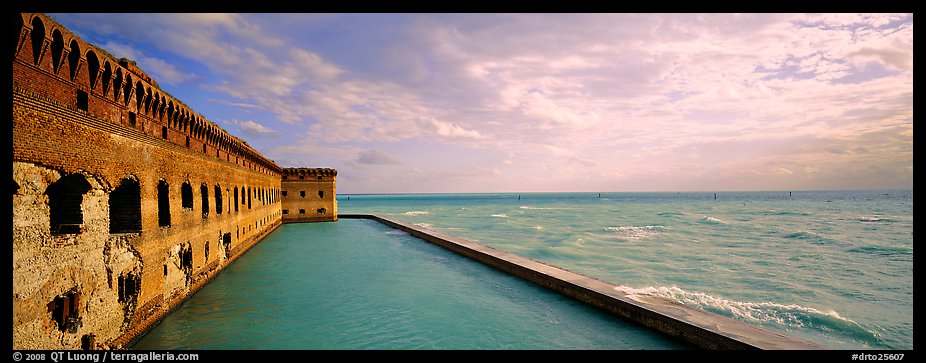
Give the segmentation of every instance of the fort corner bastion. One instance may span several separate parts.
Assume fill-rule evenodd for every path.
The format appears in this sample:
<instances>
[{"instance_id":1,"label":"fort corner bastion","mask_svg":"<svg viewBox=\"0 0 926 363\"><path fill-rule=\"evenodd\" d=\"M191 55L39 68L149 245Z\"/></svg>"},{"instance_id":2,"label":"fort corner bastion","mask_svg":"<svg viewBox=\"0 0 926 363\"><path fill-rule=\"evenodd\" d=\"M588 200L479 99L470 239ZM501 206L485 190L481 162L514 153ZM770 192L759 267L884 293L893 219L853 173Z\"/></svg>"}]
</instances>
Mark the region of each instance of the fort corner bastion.
<instances>
[{"instance_id":1,"label":"fort corner bastion","mask_svg":"<svg viewBox=\"0 0 926 363\"><path fill-rule=\"evenodd\" d=\"M283 168L197 113L158 87L154 80L127 59L117 59L83 40L44 14L24 13L13 16L19 30L13 52L13 166L13 247L13 349L94 349L124 346L131 342L261 239L284 222L337 221L334 169Z\"/></svg>"}]
</instances>

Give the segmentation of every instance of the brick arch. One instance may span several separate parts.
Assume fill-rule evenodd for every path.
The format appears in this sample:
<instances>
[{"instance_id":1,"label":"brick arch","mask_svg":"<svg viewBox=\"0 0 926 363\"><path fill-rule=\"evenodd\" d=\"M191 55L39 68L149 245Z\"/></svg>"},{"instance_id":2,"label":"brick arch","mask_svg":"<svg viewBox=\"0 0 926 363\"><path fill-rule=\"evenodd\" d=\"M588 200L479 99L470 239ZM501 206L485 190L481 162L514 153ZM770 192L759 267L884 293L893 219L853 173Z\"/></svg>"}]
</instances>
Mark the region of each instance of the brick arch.
<instances>
[{"instance_id":1,"label":"brick arch","mask_svg":"<svg viewBox=\"0 0 926 363\"><path fill-rule=\"evenodd\" d=\"M133 84L131 74L126 74L125 77L124 87L123 94L123 102L125 106L128 106L133 87Z\"/></svg>"},{"instance_id":2,"label":"brick arch","mask_svg":"<svg viewBox=\"0 0 926 363\"><path fill-rule=\"evenodd\" d=\"M158 92L154 91L152 96L153 98L151 108L151 114L153 117L157 117L159 107L161 102L160 95Z\"/></svg>"},{"instance_id":3,"label":"brick arch","mask_svg":"<svg viewBox=\"0 0 926 363\"><path fill-rule=\"evenodd\" d=\"M173 115L174 110L174 106L172 100L167 101L166 114L166 119L165 121L169 124L171 123Z\"/></svg>"},{"instance_id":4,"label":"brick arch","mask_svg":"<svg viewBox=\"0 0 926 363\"><path fill-rule=\"evenodd\" d=\"M77 81L77 77L79 72L80 61L81 55L79 43L76 39L72 39L69 46L70 50L68 57L68 61L70 76L71 81Z\"/></svg>"},{"instance_id":5,"label":"brick arch","mask_svg":"<svg viewBox=\"0 0 926 363\"><path fill-rule=\"evenodd\" d=\"M44 46L46 31L44 24L39 16L34 16L31 22L32 28L30 34L34 64L39 65L40 60Z\"/></svg>"},{"instance_id":6,"label":"brick arch","mask_svg":"<svg viewBox=\"0 0 926 363\"><path fill-rule=\"evenodd\" d=\"M13 13L14 21L14 28L15 30L13 36L14 36L13 53L13 57L15 59L20 47L22 31L24 27L24 23L21 13Z\"/></svg>"},{"instance_id":7,"label":"brick arch","mask_svg":"<svg viewBox=\"0 0 926 363\"><path fill-rule=\"evenodd\" d=\"M145 114L151 115L151 107L153 99L152 98L152 91L151 87L145 87L146 91L145 102Z\"/></svg>"},{"instance_id":8,"label":"brick arch","mask_svg":"<svg viewBox=\"0 0 926 363\"><path fill-rule=\"evenodd\" d=\"M104 61L103 66L103 70L100 77L101 77L102 90L101 90L104 95L109 91L110 82L112 81L112 75L113 77L111 66L109 61Z\"/></svg>"},{"instance_id":9,"label":"brick arch","mask_svg":"<svg viewBox=\"0 0 926 363\"><path fill-rule=\"evenodd\" d=\"M140 80L137 80L135 86L136 111L136 112L140 114L142 113L142 106L144 102L145 92L144 86Z\"/></svg>"},{"instance_id":10,"label":"brick arch","mask_svg":"<svg viewBox=\"0 0 926 363\"><path fill-rule=\"evenodd\" d=\"M52 41L51 45L52 59L52 67L54 74L58 73L64 48L64 42L62 33L59 29L55 29L52 33Z\"/></svg>"},{"instance_id":11,"label":"brick arch","mask_svg":"<svg viewBox=\"0 0 926 363\"><path fill-rule=\"evenodd\" d=\"M100 62L98 57L93 50L88 50L86 55L88 72L90 85L90 89L95 89L96 85L96 82L99 77L100 69Z\"/></svg>"},{"instance_id":12,"label":"brick arch","mask_svg":"<svg viewBox=\"0 0 926 363\"><path fill-rule=\"evenodd\" d=\"M122 85L124 81L122 68L116 65L116 75L113 82L113 101L118 101L120 93L122 89Z\"/></svg>"}]
</instances>

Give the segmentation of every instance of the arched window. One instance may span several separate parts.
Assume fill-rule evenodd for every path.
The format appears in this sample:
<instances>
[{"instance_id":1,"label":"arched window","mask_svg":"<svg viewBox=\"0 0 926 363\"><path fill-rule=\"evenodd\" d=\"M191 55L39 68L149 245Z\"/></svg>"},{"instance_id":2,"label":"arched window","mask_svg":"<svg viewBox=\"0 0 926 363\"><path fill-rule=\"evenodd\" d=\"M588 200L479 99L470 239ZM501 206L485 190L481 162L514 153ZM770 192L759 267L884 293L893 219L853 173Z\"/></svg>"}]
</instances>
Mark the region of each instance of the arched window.
<instances>
[{"instance_id":1,"label":"arched window","mask_svg":"<svg viewBox=\"0 0 926 363\"><path fill-rule=\"evenodd\" d=\"M118 101L119 94L122 88L123 78L122 72L122 68L118 67L116 72L116 76L113 83L113 100Z\"/></svg>"},{"instance_id":2,"label":"arched window","mask_svg":"<svg viewBox=\"0 0 926 363\"><path fill-rule=\"evenodd\" d=\"M202 215L204 219L208 217L209 212L208 189L208 188L205 183L201 185L202 208Z\"/></svg>"},{"instance_id":3,"label":"arched window","mask_svg":"<svg viewBox=\"0 0 926 363\"><path fill-rule=\"evenodd\" d=\"M126 81L124 83L123 98L123 102L125 106L128 106L131 93L133 85L132 84L132 80L131 75L126 75L125 77Z\"/></svg>"},{"instance_id":4,"label":"arched window","mask_svg":"<svg viewBox=\"0 0 926 363\"><path fill-rule=\"evenodd\" d=\"M80 233L82 228L83 220L81 205L83 200L83 195L92 188L83 175L77 174L71 174L60 179L54 183L48 186L45 192L49 199L50 217L50 230L52 234L71 234Z\"/></svg>"},{"instance_id":5,"label":"arched window","mask_svg":"<svg viewBox=\"0 0 926 363\"><path fill-rule=\"evenodd\" d=\"M57 74L61 59L64 47L63 37L59 29L54 30L52 37L53 39L51 46L53 65L53 70L55 74Z\"/></svg>"},{"instance_id":6,"label":"arched window","mask_svg":"<svg viewBox=\"0 0 926 363\"><path fill-rule=\"evenodd\" d=\"M101 78L102 84L102 93L105 95L109 90L109 86L112 75L111 67L109 62L105 62L103 67L102 80Z\"/></svg>"},{"instance_id":7,"label":"arched window","mask_svg":"<svg viewBox=\"0 0 926 363\"><path fill-rule=\"evenodd\" d=\"M151 111L152 97L152 93L150 88L148 88L146 93L145 102L145 113L150 115Z\"/></svg>"},{"instance_id":8,"label":"arched window","mask_svg":"<svg viewBox=\"0 0 926 363\"><path fill-rule=\"evenodd\" d=\"M137 80L136 85L136 112L138 113L142 113L142 107L145 94L144 88L141 82Z\"/></svg>"},{"instance_id":9,"label":"arched window","mask_svg":"<svg viewBox=\"0 0 926 363\"><path fill-rule=\"evenodd\" d=\"M233 202L234 206L234 211L237 212L239 211L239 207L237 202L238 198L238 187L235 187L233 196L234 196Z\"/></svg>"},{"instance_id":10,"label":"arched window","mask_svg":"<svg viewBox=\"0 0 926 363\"><path fill-rule=\"evenodd\" d=\"M158 219L160 227L168 227L171 225L171 221L169 197L169 186L167 182L163 180L160 180L157 187L158 207Z\"/></svg>"},{"instance_id":11,"label":"arched window","mask_svg":"<svg viewBox=\"0 0 926 363\"><path fill-rule=\"evenodd\" d=\"M214 189L215 193L216 214L218 215L222 214L223 205L222 202L222 193L221 189L219 185L215 185Z\"/></svg>"},{"instance_id":12,"label":"arched window","mask_svg":"<svg viewBox=\"0 0 926 363\"><path fill-rule=\"evenodd\" d=\"M95 89L97 77L99 72L100 66L99 60L95 53L92 50L87 52L87 62L90 85L90 89Z\"/></svg>"},{"instance_id":13,"label":"arched window","mask_svg":"<svg viewBox=\"0 0 926 363\"><path fill-rule=\"evenodd\" d=\"M247 202L248 208L249 209L251 209L252 201L252 192L251 188L248 188Z\"/></svg>"},{"instance_id":14,"label":"arched window","mask_svg":"<svg viewBox=\"0 0 926 363\"><path fill-rule=\"evenodd\" d=\"M126 178L121 181L120 185L111 192L109 197L110 233L136 233L142 231L141 218L141 208L140 187L138 181L133 178Z\"/></svg>"},{"instance_id":15,"label":"arched window","mask_svg":"<svg viewBox=\"0 0 926 363\"><path fill-rule=\"evenodd\" d=\"M32 21L32 30L30 34L31 39L34 62L34 64L38 65L44 43L46 32L43 22L38 17L34 17Z\"/></svg>"},{"instance_id":16,"label":"arched window","mask_svg":"<svg viewBox=\"0 0 926 363\"><path fill-rule=\"evenodd\" d=\"M192 210L194 205L193 198L193 191L191 186L189 182L184 182L181 187L182 207L184 209Z\"/></svg>"},{"instance_id":17,"label":"arched window","mask_svg":"<svg viewBox=\"0 0 926 363\"><path fill-rule=\"evenodd\" d=\"M76 40L72 40L70 44L70 52L68 56L70 77L71 81L76 81L76 77L78 73L78 69L80 57L80 51L78 43Z\"/></svg>"}]
</instances>

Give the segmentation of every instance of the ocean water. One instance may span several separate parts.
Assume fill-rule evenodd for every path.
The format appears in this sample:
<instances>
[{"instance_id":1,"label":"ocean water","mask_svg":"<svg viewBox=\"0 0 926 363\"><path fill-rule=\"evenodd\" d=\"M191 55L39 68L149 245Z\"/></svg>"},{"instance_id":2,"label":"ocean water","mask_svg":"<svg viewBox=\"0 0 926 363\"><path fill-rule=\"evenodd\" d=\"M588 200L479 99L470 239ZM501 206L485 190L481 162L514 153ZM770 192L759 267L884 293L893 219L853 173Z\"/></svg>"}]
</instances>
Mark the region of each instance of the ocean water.
<instances>
[{"instance_id":1,"label":"ocean water","mask_svg":"<svg viewBox=\"0 0 926 363\"><path fill-rule=\"evenodd\" d=\"M656 295L799 337L836 349L913 349L913 190L871 190L867 191L721 192L686 193L583 193L414 194L408 195L338 195L339 213L378 213L610 282L628 293Z\"/></svg>"},{"instance_id":2,"label":"ocean water","mask_svg":"<svg viewBox=\"0 0 926 363\"><path fill-rule=\"evenodd\" d=\"M375 221L345 219L338 222L284 225L253 248L165 318L132 348L148 350L211 349L243 350L252 349L571 349L691 349L649 330L616 318L555 293L458 255Z\"/></svg>"}]
</instances>

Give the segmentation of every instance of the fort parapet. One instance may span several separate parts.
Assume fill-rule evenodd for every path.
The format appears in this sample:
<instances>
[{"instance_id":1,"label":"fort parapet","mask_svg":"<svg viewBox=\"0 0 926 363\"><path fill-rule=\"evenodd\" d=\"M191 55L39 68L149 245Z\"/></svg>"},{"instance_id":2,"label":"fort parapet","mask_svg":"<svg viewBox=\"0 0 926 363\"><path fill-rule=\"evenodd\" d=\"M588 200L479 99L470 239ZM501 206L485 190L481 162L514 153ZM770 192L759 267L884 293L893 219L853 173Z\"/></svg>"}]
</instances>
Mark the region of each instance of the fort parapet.
<instances>
[{"instance_id":1,"label":"fort parapet","mask_svg":"<svg viewBox=\"0 0 926 363\"><path fill-rule=\"evenodd\" d=\"M333 169L313 168L285 168L282 176L281 189L282 211L282 219L283 223L302 222L333 221L337 220L336 181L337 171Z\"/></svg>"},{"instance_id":2,"label":"fort parapet","mask_svg":"<svg viewBox=\"0 0 926 363\"><path fill-rule=\"evenodd\" d=\"M13 349L78 349L126 345L283 222L282 180L294 170L314 176L309 220L336 220L334 169L283 169L236 137L218 127L158 87L154 80L126 59L117 59L83 40L44 14L22 13L13 17L19 30L13 52Z\"/></svg>"}]
</instances>

